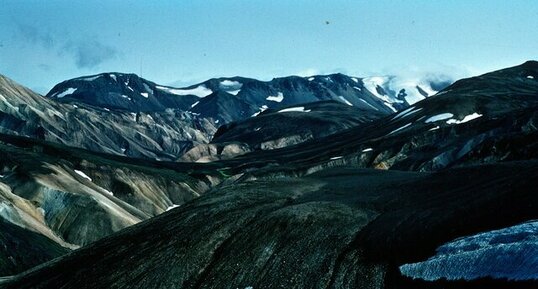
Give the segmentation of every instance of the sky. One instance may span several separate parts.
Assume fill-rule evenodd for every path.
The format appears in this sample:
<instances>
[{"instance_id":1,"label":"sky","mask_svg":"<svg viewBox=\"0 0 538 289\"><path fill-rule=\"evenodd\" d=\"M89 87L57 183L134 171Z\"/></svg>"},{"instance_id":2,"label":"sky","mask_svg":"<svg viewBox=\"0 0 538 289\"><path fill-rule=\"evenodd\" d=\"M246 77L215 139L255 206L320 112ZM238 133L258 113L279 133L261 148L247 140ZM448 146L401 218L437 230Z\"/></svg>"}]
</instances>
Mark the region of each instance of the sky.
<instances>
[{"instance_id":1,"label":"sky","mask_svg":"<svg viewBox=\"0 0 538 289\"><path fill-rule=\"evenodd\" d=\"M456 0L448 1L428 0L418 1L378 0L372 1L350 0L294 0L249 1L223 0L102 1L94 0L0 0L0 73L9 77L41 93L46 93L55 84L67 79L104 72L132 72L160 84L182 86L197 83L213 77L243 76L266 80L281 76L343 73L359 77L390 74L409 75L440 73L456 78L465 77L519 64L531 59L538 59L538 0Z\"/></svg>"}]
</instances>

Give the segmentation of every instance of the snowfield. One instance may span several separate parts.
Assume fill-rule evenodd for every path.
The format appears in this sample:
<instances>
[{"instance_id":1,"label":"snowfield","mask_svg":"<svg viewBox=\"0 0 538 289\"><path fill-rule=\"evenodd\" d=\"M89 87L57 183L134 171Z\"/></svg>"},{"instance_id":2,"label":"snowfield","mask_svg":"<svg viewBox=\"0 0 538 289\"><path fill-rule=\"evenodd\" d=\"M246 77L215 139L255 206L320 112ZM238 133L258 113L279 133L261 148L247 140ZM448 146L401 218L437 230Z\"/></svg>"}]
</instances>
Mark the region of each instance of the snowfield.
<instances>
[{"instance_id":1,"label":"snowfield","mask_svg":"<svg viewBox=\"0 0 538 289\"><path fill-rule=\"evenodd\" d=\"M400 270L403 275L410 277L433 281L443 278L450 280L464 279L469 280L487 277L498 278L506 278L512 280L538 280L538 222L537 220L505 228L482 233L457 239L440 246L437 250L437 254L425 261L400 266Z\"/></svg>"}]
</instances>

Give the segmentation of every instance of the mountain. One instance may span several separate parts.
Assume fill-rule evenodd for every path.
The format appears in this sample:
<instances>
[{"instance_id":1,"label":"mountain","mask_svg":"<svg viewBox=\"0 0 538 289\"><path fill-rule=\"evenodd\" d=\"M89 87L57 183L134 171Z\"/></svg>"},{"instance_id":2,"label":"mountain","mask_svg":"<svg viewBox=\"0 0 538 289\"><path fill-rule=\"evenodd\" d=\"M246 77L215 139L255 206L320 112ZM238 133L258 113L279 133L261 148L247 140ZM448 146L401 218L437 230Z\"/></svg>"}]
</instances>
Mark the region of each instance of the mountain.
<instances>
[{"instance_id":1,"label":"mountain","mask_svg":"<svg viewBox=\"0 0 538 289\"><path fill-rule=\"evenodd\" d=\"M262 81L242 77L216 78L184 88L175 88L159 85L132 74L112 73L104 73L96 75L81 77L65 81L56 86L46 96L62 103L83 103L102 108L134 112L149 112L162 111L169 108L192 112L202 117L211 119L220 124L246 119L266 109L278 109L289 106L313 102L333 100L363 109L372 109L386 114L409 106L408 100L415 102L436 92L431 86L434 82L422 82L414 86L422 92L421 96L407 97L413 94L408 86L413 82L403 84L409 89L409 93L405 94L405 87L394 92L393 85L395 77L359 78L338 74L303 77L292 76L272 79L271 81Z\"/></svg>"},{"instance_id":2,"label":"mountain","mask_svg":"<svg viewBox=\"0 0 538 289\"><path fill-rule=\"evenodd\" d=\"M519 66L459 81L439 93L395 114L376 120L324 137L279 149L267 151L259 150L244 154L227 161L229 167L239 163L243 168L250 166L258 167L262 164L270 164L267 169L281 165L300 167L305 171L323 168L327 162L373 168L424 171L434 171L457 165L536 158L538 138L537 126L538 116L535 109L538 105L538 83L532 76L538 73L538 62L530 62Z\"/></svg>"},{"instance_id":3,"label":"mountain","mask_svg":"<svg viewBox=\"0 0 538 289\"><path fill-rule=\"evenodd\" d=\"M90 150L134 157L158 159L175 159L198 143L207 143L216 129L215 124L184 111L171 109L158 112L132 112L111 110L105 107L90 106L83 103L73 104L62 103L43 97L5 77L0 75L0 132L9 134L26 136Z\"/></svg>"},{"instance_id":4,"label":"mountain","mask_svg":"<svg viewBox=\"0 0 538 289\"><path fill-rule=\"evenodd\" d=\"M517 66L458 81L436 94L395 113L329 101L268 108L254 117L222 125L208 146L200 145L189 151L190 163L138 159L77 149L45 141L0 134L3 165L2 212L10 233L0 236L2 244L20 243L23 251L0 250L5 272L16 272L63 254L61 240L82 248L14 276L0 279L0 288L208 288L273 288L537 288L532 259L524 258L535 249L533 227L538 216L538 199L534 191L534 180L538 171L538 82L538 62L532 61ZM221 104L229 93L214 90L214 103ZM476 264L477 272L461 265L464 261ZM502 264L509 264L525 274L503 269ZM30 265L27 256L37 256ZM218 105L224 113L227 105Z\"/></svg>"},{"instance_id":5,"label":"mountain","mask_svg":"<svg viewBox=\"0 0 538 289\"><path fill-rule=\"evenodd\" d=\"M134 74L112 73L104 73L96 75L76 78L59 83L45 96L64 103L84 103L98 107L116 110L122 110L134 112L148 112L163 111L167 108L175 108L185 111L189 109L191 105L201 97L205 97L210 91L201 87L197 90L193 89L182 90L158 85L152 82L139 77Z\"/></svg>"}]
</instances>

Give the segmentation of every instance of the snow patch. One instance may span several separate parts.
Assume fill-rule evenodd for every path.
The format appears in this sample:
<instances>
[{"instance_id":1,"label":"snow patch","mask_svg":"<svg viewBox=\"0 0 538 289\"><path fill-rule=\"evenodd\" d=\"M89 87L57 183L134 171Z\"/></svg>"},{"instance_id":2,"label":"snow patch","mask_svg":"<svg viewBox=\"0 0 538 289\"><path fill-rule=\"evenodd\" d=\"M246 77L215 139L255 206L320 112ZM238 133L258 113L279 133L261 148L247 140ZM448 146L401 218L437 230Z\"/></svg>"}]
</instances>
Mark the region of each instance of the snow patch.
<instances>
[{"instance_id":1,"label":"snow patch","mask_svg":"<svg viewBox=\"0 0 538 289\"><path fill-rule=\"evenodd\" d=\"M260 107L260 111L257 112L252 115L251 117L254 117L258 115L269 108L268 107L267 105L262 105L262 107Z\"/></svg>"},{"instance_id":2,"label":"snow patch","mask_svg":"<svg viewBox=\"0 0 538 289\"><path fill-rule=\"evenodd\" d=\"M427 131L432 131L436 130L440 128L440 126L436 126L436 127L431 128Z\"/></svg>"},{"instance_id":3,"label":"snow patch","mask_svg":"<svg viewBox=\"0 0 538 289\"><path fill-rule=\"evenodd\" d=\"M313 77L310 77L306 80L311 81L312 81L316 78Z\"/></svg>"},{"instance_id":4,"label":"snow patch","mask_svg":"<svg viewBox=\"0 0 538 289\"><path fill-rule=\"evenodd\" d=\"M110 191L106 189L102 188L103 191L108 194L112 196L114 196L113 192Z\"/></svg>"},{"instance_id":5,"label":"snow patch","mask_svg":"<svg viewBox=\"0 0 538 289\"><path fill-rule=\"evenodd\" d=\"M358 87L354 86L353 87L354 89L362 92L362 89Z\"/></svg>"},{"instance_id":6,"label":"snow patch","mask_svg":"<svg viewBox=\"0 0 538 289\"><path fill-rule=\"evenodd\" d=\"M143 85L146 91L147 92L151 94L153 94L153 90L150 86L145 83L143 83Z\"/></svg>"},{"instance_id":7,"label":"snow patch","mask_svg":"<svg viewBox=\"0 0 538 289\"><path fill-rule=\"evenodd\" d=\"M288 112L309 112L312 110L305 110L305 108L303 107L293 107L284 109L278 111L279 113Z\"/></svg>"},{"instance_id":8,"label":"snow patch","mask_svg":"<svg viewBox=\"0 0 538 289\"><path fill-rule=\"evenodd\" d=\"M425 123L429 123L438 121L448 119L454 116L452 113L443 113L431 117L427 119L426 119Z\"/></svg>"},{"instance_id":9,"label":"snow patch","mask_svg":"<svg viewBox=\"0 0 538 289\"><path fill-rule=\"evenodd\" d=\"M242 87L242 83L241 83L237 81L228 80L224 80L220 82L220 86L224 88L238 88Z\"/></svg>"},{"instance_id":10,"label":"snow patch","mask_svg":"<svg viewBox=\"0 0 538 289\"><path fill-rule=\"evenodd\" d=\"M200 101L197 101L191 105L191 109L192 108L199 104Z\"/></svg>"},{"instance_id":11,"label":"snow patch","mask_svg":"<svg viewBox=\"0 0 538 289\"><path fill-rule=\"evenodd\" d=\"M92 81L97 79L103 75L95 75L97 76L90 77L86 77L77 79L77 80L88 81Z\"/></svg>"},{"instance_id":12,"label":"snow patch","mask_svg":"<svg viewBox=\"0 0 538 289\"><path fill-rule=\"evenodd\" d=\"M339 96L340 99L346 104L350 106L353 106L353 104L347 100L347 99L342 96Z\"/></svg>"},{"instance_id":13,"label":"snow patch","mask_svg":"<svg viewBox=\"0 0 538 289\"><path fill-rule=\"evenodd\" d=\"M180 205L173 204L173 205L168 207L166 210L167 211L169 211L175 208L180 207Z\"/></svg>"},{"instance_id":14,"label":"snow patch","mask_svg":"<svg viewBox=\"0 0 538 289\"><path fill-rule=\"evenodd\" d=\"M145 92L146 93L140 93L143 97L148 98L149 96L149 94Z\"/></svg>"},{"instance_id":15,"label":"snow patch","mask_svg":"<svg viewBox=\"0 0 538 289\"><path fill-rule=\"evenodd\" d=\"M56 98L62 98L68 95L70 95L74 93L77 89L78 88L69 88L67 89L61 93L56 95Z\"/></svg>"},{"instance_id":16,"label":"snow patch","mask_svg":"<svg viewBox=\"0 0 538 289\"><path fill-rule=\"evenodd\" d=\"M110 77L115 81L117 81L116 75L112 74L110 74Z\"/></svg>"},{"instance_id":17,"label":"snow patch","mask_svg":"<svg viewBox=\"0 0 538 289\"><path fill-rule=\"evenodd\" d=\"M83 172L79 170L74 170L75 172L76 173L82 177L90 181L92 181L92 179L87 175Z\"/></svg>"},{"instance_id":18,"label":"snow patch","mask_svg":"<svg viewBox=\"0 0 538 289\"><path fill-rule=\"evenodd\" d=\"M418 112L422 110L424 108L420 108L416 109L417 108L412 106L402 111L392 118L394 120L399 118L403 118Z\"/></svg>"},{"instance_id":19,"label":"snow patch","mask_svg":"<svg viewBox=\"0 0 538 289\"><path fill-rule=\"evenodd\" d=\"M242 89L240 89L236 90L226 91L228 93L233 95L237 95L241 90Z\"/></svg>"},{"instance_id":20,"label":"snow patch","mask_svg":"<svg viewBox=\"0 0 538 289\"><path fill-rule=\"evenodd\" d=\"M353 77L351 77L351 80L355 82L355 83L359 83L359 80L357 78Z\"/></svg>"},{"instance_id":21,"label":"snow patch","mask_svg":"<svg viewBox=\"0 0 538 289\"><path fill-rule=\"evenodd\" d=\"M379 109L375 107L363 99L358 99L361 101L366 104L370 107L378 111L379 111Z\"/></svg>"},{"instance_id":22,"label":"snow patch","mask_svg":"<svg viewBox=\"0 0 538 289\"><path fill-rule=\"evenodd\" d=\"M530 75L525 78L529 79L534 79L534 76Z\"/></svg>"},{"instance_id":23,"label":"snow patch","mask_svg":"<svg viewBox=\"0 0 538 289\"><path fill-rule=\"evenodd\" d=\"M277 96L269 96L265 99L271 101L277 102L281 103L284 98L283 93L278 91Z\"/></svg>"},{"instance_id":24,"label":"snow patch","mask_svg":"<svg viewBox=\"0 0 538 289\"><path fill-rule=\"evenodd\" d=\"M538 272L536 268L538 252L538 220L533 220L528 222L500 229L480 233L456 239L438 247L434 256L425 261L402 265L399 270L403 275L413 278L418 278L431 281L441 279L456 280L461 279L470 280L487 277L496 278L505 278L511 280L538 280Z\"/></svg>"},{"instance_id":25,"label":"snow patch","mask_svg":"<svg viewBox=\"0 0 538 289\"><path fill-rule=\"evenodd\" d=\"M367 149L363 149L362 152L369 152L374 150L371 148L365 148Z\"/></svg>"},{"instance_id":26,"label":"snow patch","mask_svg":"<svg viewBox=\"0 0 538 289\"><path fill-rule=\"evenodd\" d=\"M194 95L200 98L206 97L207 96L213 93L213 91L205 86L203 85L199 85L199 86L189 89L179 89L161 86L156 86L156 88L171 94L179 95L183 96L184 95Z\"/></svg>"},{"instance_id":27,"label":"snow patch","mask_svg":"<svg viewBox=\"0 0 538 289\"><path fill-rule=\"evenodd\" d=\"M454 119L450 119L445 123L450 124L459 124L467 122L473 120L482 116L482 114L479 114L475 112L476 113L469 114L471 115L467 115L461 120Z\"/></svg>"},{"instance_id":28,"label":"snow patch","mask_svg":"<svg viewBox=\"0 0 538 289\"><path fill-rule=\"evenodd\" d=\"M390 132L388 135L390 135L400 131L410 126L413 123L409 123L401 127Z\"/></svg>"},{"instance_id":29,"label":"snow patch","mask_svg":"<svg viewBox=\"0 0 538 289\"><path fill-rule=\"evenodd\" d=\"M337 160L343 158L343 156L336 156L338 157L333 157L329 159L331 160Z\"/></svg>"}]
</instances>

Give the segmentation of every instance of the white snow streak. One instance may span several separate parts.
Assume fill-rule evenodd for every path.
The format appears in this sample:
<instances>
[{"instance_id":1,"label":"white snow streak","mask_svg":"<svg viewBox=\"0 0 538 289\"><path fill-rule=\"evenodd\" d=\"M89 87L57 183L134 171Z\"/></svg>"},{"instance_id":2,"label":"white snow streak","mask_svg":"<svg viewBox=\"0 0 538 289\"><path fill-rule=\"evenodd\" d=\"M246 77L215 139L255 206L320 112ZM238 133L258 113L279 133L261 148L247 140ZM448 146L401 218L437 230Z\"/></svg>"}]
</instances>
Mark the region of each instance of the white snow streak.
<instances>
[{"instance_id":1,"label":"white snow streak","mask_svg":"<svg viewBox=\"0 0 538 289\"><path fill-rule=\"evenodd\" d=\"M473 120L482 116L482 114L479 114L475 112L476 113L469 114L471 115L467 115L461 120L454 119L450 119L445 123L450 124L459 124L467 122Z\"/></svg>"},{"instance_id":2,"label":"white snow streak","mask_svg":"<svg viewBox=\"0 0 538 289\"><path fill-rule=\"evenodd\" d=\"M260 111L257 112L252 115L251 117L254 117L258 115L269 108L268 107L267 105L262 105L262 107L260 107Z\"/></svg>"},{"instance_id":3,"label":"white snow streak","mask_svg":"<svg viewBox=\"0 0 538 289\"><path fill-rule=\"evenodd\" d=\"M177 95L194 95L200 98L206 97L207 96L214 92L203 85L201 85L197 86L197 87L189 89L179 89L167 87L160 86L156 86L156 88L169 93Z\"/></svg>"},{"instance_id":4,"label":"white snow streak","mask_svg":"<svg viewBox=\"0 0 538 289\"><path fill-rule=\"evenodd\" d=\"M92 179L87 175L83 172L79 170L74 170L75 172L76 173L82 177L90 181L92 181Z\"/></svg>"},{"instance_id":5,"label":"white snow streak","mask_svg":"<svg viewBox=\"0 0 538 289\"><path fill-rule=\"evenodd\" d=\"M80 78L76 80L91 81L92 81L102 76L103 75L97 75L92 77Z\"/></svg>"},{"instance_id":6,"label":"white snow streak","mask_svg":"<svg viewBox=\"0 0 538 289\"><path fill-rule=\"evenodd\" d=\"M438 121L448 119L454 116L452 113L443 113L431 117L427 119L426 119L425 123L429 123Z\"/></svg>"},{"instance_id":7,"label":"white snow streak","mask_svg":"<svg viewBox=\"0 0 538 289\"><path fill-rule=\"evenodd\" d=\"M353 104L347 100L347 99L342 96L339 96L340 99L346 104L350 106L353 106Z\"/></svg>"},{"instance_id":8,"label":"white snow streak","mask_svg":"<svg viewBox=\"0 0 538 289\"><path fill-rule=\"evenodd\" d=\"M199 104L200 101L197 101L191 105L191 109L192 108Z\"/></svg>"},{"instance_id":9,"label":"white snow streak","mask_svg":"<svg viewBox=\"0 0 538 289\"><path fill-rule=\"evenodd\" d=\"M173 205L167 208L166 211L168 211L178 207L180 207L180 205L173 204Z\"/></svg>"},{"instance_id":10,"label":"white snow streak","mask_svg":"<svg viewBox=\"0 0 538 289\"><path fill-rule=\"evenodd\" d=\"M77 89L78 88L68 88L68 89L59 94L56 95L56 98L62 98L68 95L70 95L74 93Z\"/></svg>"},{"instance_id":11,"label":"white snow streak","mask_svg":"<svg viewBox=\"0 0 538 289\"><path fill-rule=\"evenodd\" d=\"M284 98L283 93L278 91L277 96L269 96L265 99L267 100L277 102L282 102Z\"/></svg>"},{"instance_id":12,"label":"white snow streak","mask_svg":"<svg viewBox=\"0 0 538 289\"><path fill-rule=\"evenodd\" d=\"M401 127L390 132L388 135L390 135L402 130L410 126L413 123L409 123Z\"/></svg>"},{"instance_id":13,"label":"white snow streak","mask_svg":"<svg viewBox=\"0 0 538 289\"><path fill-rule=\"evenodd\" d=\"M305 110L305 108L303 107L293 107L284 109L278 111L279 113L288 112L309 112L312 110Z\"/></svg>"}]
</instances>

